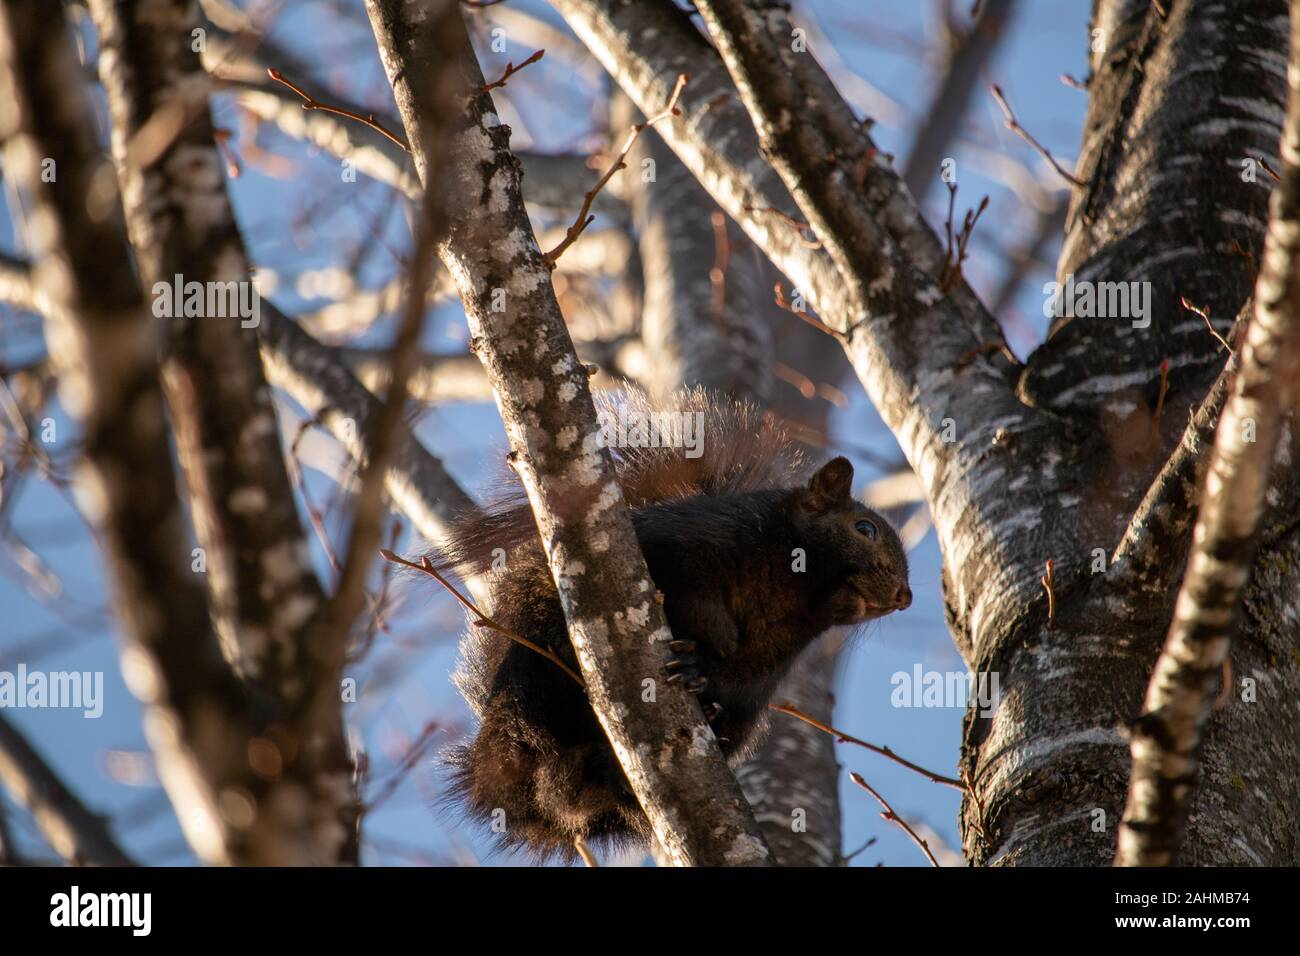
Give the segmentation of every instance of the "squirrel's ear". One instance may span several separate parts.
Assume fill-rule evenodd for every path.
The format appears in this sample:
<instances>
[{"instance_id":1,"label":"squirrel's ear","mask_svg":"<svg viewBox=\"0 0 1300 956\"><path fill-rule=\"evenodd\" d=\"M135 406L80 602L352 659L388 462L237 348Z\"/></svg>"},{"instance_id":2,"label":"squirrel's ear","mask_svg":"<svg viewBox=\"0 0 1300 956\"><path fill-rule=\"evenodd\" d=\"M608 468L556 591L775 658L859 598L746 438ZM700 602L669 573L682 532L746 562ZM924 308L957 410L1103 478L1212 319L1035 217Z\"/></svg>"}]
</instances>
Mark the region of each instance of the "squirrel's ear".
<instances>
[{"instance_id":1,"label":"squirrel's ear","mask_svg":"<svg viewBox=\"0 0 1300 956\"><path fill-rule=\"evenodd\" d=\"M809 483L807 503L813 511L823 511L847 503L851 498L851 489L854 472L852 464L844 457L840 456L831 460L815 473Z\"/></svg>"}]
</instances>

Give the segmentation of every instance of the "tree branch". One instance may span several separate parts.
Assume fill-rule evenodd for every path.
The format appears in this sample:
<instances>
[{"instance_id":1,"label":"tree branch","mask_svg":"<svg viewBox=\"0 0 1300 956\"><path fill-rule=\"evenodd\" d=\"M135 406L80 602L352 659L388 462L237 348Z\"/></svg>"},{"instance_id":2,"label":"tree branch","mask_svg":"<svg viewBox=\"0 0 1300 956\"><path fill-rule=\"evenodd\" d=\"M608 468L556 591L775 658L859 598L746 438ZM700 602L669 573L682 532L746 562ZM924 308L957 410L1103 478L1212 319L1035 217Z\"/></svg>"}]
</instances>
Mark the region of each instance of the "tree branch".
<instances>
[{"instance_id":1,"label":"tree branch","mask_svg":"<svg viewBox=\"0 0 1300 956\"><path fill-rule=\"evenodd\" d=\"M661 674L669 631L654 594L608 453L597 445L598 430L585 371L578 362L551 289L549 269L536 242L522 202L517 162L507 149L509 131L500 124L466 36L459 59L465 91L478 91L467 100L464 123L454 139L449 193L451 229L441 255L460 286L476 349L488 370L513 450L511 460L532 502L591 702L668 859L680 865L763 865L770 857L697 704L682 689L660 681L656 705L648 708L640 698L641 680ZM424 14L420 4L389 0L367 0L386 67L409 133L419 114L428 60L421 50L422 35L411 13ZM494 297L505 307L494 312Z\"/></svg>"},{"instance_id":2,"label":"tree branch","mask_svg":"<svg viewBox=\"0 0 1300 956\"><path fill-rule=\"evenodd\" d=\"M1227 656L1242 591L1249 577L1274 456L1288 419L1293 417L1300 378L1300 144L1300 0L1292 0L1288 106L1282 136L1280 181L1274 191L1261 271L1256 284L1254 317L1247 331L1237 373L1217 431L1193 539L1193 549L1165 644L1151 678L1142 715L1134 726L1131 749L1133 761L1128 800L1120 833L1116 865L1169 865L1177 851L1198 777L1198 750L1214 697L1213 685Z\"/></svg>"},{"instance_id":3,"label":"tree branch","mask_svg":"<svg viewBox=\"0 0 1300 956\"><path fill-rule=\"evenodd\" d=\"M286 136L307 141L338 159L354 161L359 172L418 201L423 194L405 146L380 132L399 128L401 119L383 111L371 110L311 80L313 69L272 40L258 36L255 44L209 24L207 46L203 54L204 65L216 80L232 91L240 105L261 120L272 123ZM587 166L587 157L579 154L546 154L524 151L517 154L524 168L528 203L556 209L575 209L597 174ZM604 191L593 202L593 211L617 225L625 225L629 213L616 196ZM268 69L278 68L293 75L296 94L268 78ZM330 105L335 112L302 109L302 96ZM374 119L375 125L348 121L347 117Z\"/></svg>"},{"instance_id":4,"label":"tree branch","mask_svg":"<svg viewBox=\"0 0 1300 956\"><path fill-rule=\"evenodd\" d=\"M135 863L122 849L112 835L104 817L90 811L66 785L18 730L0 713L0 780L17 803L28 810L52 848L64 859L73 864L104 866L131 866ZM0 842L0 863L5 862L4 852L13 850Z\"/></svg>"},{"instance_id":5,"label":"tree branch","mask_svg":"<svg viewBox=\"0 0 1300 956\"><path fill-rule=\"evenodd\" d=\"M294 322L269 303L265 303L261 333L262 352L271 384L287 392L330 431L358 464L367 460L365 438L377 418L380 402L347 368L336 351L320 344ZM395 427L395 445L386 475L386 490L396 505L422 535L434 542L442 540L454 519L477 510L477 505L448 473L440 460L429 453L402 422Z\"/></svg>"},{"instance_id":6,"label":"tree branch","mask_svg":"<svg viewBox=\"0 0 1300 956\"><path fill-rule=\"evenodd\" d=\"M301 661L310 659L314 620L322 605L322 591L312 569L280 443L273 403L263 373L254 326L260 315L227 314L232 298L217 303L210 292L215 284L243 290L239 303L256 304L249 265L229 201L207 104L207 78L188 38L195 22L191 3L167 0L143 6L118 0L90 0L100 42L99 66L114 128L113 149L131 241L137 253L144 285L153 287L154 304L165 306L164 384L200 546L204 550L214 623L225 649L241 674L289 701L303 693ZM205 291L201 314L175 314L173 285L198 283Z\"/></svg>"}]
</instances>

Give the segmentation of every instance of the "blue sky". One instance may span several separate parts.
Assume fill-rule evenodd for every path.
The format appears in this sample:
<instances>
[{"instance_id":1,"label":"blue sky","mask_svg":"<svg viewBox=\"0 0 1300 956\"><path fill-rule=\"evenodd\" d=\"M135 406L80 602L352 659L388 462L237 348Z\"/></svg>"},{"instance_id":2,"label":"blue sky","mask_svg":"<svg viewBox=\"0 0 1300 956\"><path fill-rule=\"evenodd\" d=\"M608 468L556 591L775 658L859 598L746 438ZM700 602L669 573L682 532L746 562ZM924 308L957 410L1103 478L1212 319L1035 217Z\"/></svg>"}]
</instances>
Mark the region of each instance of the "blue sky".
<instances>
[{"instance_id":1,"label":"blue sky","mask_svg":"<svg viewBox=\"0 0 1300 956\"><path fill-rule=\"evenodd\" d=\"M0 667L104 672L104 716L94 721L60 709L5 711L88 804L117 821L117 834L131 853L146 863L194 862L153 775L136 702L120 680L115 627L108 612L101 557L65 492L31 479L10 503L13 529L61 579L56 593L42 595L9 548L0 549ZM290 311L321 302L294 294L299 272L345 261L358 286L372 286L391 276L409 239L399 206L388 207L384 188L364 181L342 187L336 162L269 130L257 139L260 149L289 161L279 179L249 161L230 189L255 262L280 274L275 301ZM964 671L944 625L938 548L931 532L912 555L913 608L875 624L843 657L836 725L942 773L955 772L963 708L896 708L891 705L891 675L912 670ZM435 751L473 726L468 711L447 680L456 662L461 615L448 597L428 589L398 583L391 634L381 635L368 659L352 672L361 687L360 701L347 709L349 726L379 782L429 723L436 722ZM874 0L811 0L795 7L813 13L845 69L892 101L878 112L874 132L883 149L904 157L931 85L933 3ZM1068 166L1077 152L1086 95L1059 82L1061 73L1085 76L1087 9L1085 0L1025 0L988 74L1003 87L1021 122ZM486 854L489 843L434 807L441 779L427 758L366 821L366 863L478 862L508 866L520 860ZM272 36L308 62L325 64L319 77L356 100L392 108L359 4L299 1L279 15ZM510 83L517 144L546 152L593 149L592 87L559 58L549 57ZM975 151L958 146L959 211L991 195L965 271L978 292L989 295L1001 276L1004 252L1024 239L1035 213L988 170ZM420 435L468 489L480 489L506 443L493 405L433 408L421 418ZM861 773L907 817L927 823L950 848L958 849L957 794L863 751L843 749L840 761ZM875 802L844 777L844 847L850 853L874 836L877 842L854 858L853 865L918 865L925 862L903 833L880 820ZM1001 113L983 84L965 121L964 139L1016 160L1053 190L1061 185L1026 146L1003 126ZM832 419L833 433L847 443L894 457L897 446L859 389ZM1011 314L1002 315L1013 347L1023 355L1044 335L1042 286L1052 271L1045 265L1024 286ZM426 348L453 352L464 348L464 319L458 305L442 307L426 326ZM18 364L40 346L22 331L6 334L13 311L0 305L0 362ZM9 814L23 848L35 857L53 857L22 812ZM234 147L243 157L248 140L229 99L216 100L217 122L235 131ZM506 53L482 56L485 75L533 51L512 43ZM22 249L7 207L0 219L0 242L7 251ZM56 457L75 436L75 426L56 410ZM318 504L330 496L331 482L309 469L308 490ZM947 196L935 189L926 210L941 227ZM860 83L845 79L840 86L861 113ZM510 0L510 4L558 19L535 0ZM336 508L328 523L336 541L345 527ZM832 59L815 32L810 47L826 63ZM316 210L316 218L291 228L288 222ZM859 460L859 484L874 472ZM1059 237L1045 258L1054 263ZM370 239L372 219L384 223ZM316 548L322 575L329 568Z\"/></svg>"}]
</instances>

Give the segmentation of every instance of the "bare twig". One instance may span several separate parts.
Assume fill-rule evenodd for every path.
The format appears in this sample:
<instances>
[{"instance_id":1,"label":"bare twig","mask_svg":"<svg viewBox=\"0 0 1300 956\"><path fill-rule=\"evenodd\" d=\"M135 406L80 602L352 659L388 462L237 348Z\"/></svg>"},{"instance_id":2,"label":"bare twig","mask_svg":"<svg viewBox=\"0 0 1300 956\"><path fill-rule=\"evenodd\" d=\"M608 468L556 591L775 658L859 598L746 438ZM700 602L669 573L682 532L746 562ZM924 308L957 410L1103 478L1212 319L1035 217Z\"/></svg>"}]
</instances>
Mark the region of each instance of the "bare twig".
<instances>
[{"instance_id":1,"label":"bare twig","mask_svg":"<svg viewBox=\"0 0 1300 956\"><path fill-rule=\"evenodd\" d=\"M852 771L849 776L853 782L868 792L880 803L884 810L881 814L881 818L895 823L902 828L913 841L922 851L934 867L939 867L939 863L929 848L927 841L921 838L909 824L893 810L892 806L859 774Z\"/></svg>"},{"instance_id":2,"label":"bare twig","mask_svg":"<svg viewBox=\"0 0 1300 956\"><path fill-rule=\"evenodd\" d=\"M373 797L366 798L362 810L363 814L371 813L389 799L397 789L410 771L421 759L443 726L438 720L430 720L425 725L416 739L406 750L396 767L383 782Z\"/></svg>"},{"instance_id":3,"label":"bare twig","mask_svg":"<svg viewBox=\"0 0 1300 956\"><path fill-rule=\"evenodd\" d=\"M849 743L862 747L887 758L935 782L966 792L966 786L959 780L932 772L900 756L887 746L875 745L843 732L808 715L787 701L780 704L768 705L772 710L790 715L834 737L841 743Z\"/></svg>"},{"instance_id":4,"label":"bare twig","mask_svg":"<svg viewBox=\"0 0 1300 956\"><path fill-rule=\"evenodd\" d=\"M712 292L711 301L711 314L715 322L723 322L726 303L726 270L730 260L731 248L727 233L726 216L720 211L715 210L710 217L714 234L715 254L715 263L709 274Z\"/></svg>"},{"instance_id":5,"label":"bare twig","mask_svg":"<svg viewBox=\"0 0 1300 956\"><path fill-rule=\"evenodd\" d=\"M299 427L285 457L289 467L290 475L307 511L309 521L335 575L342 574L343 566L325 527L325 519L309 492L299 460L299 448L304 437L312 427L324 428L318 416L303 420ZM367 590L366 596L377 626L385 632L389 631L381 601ZM339 480L339 486L345 486L345 481Z\"/></svg>"},{"instance_id":6,"label":"bare twig","mask_svg":"<svg viewBox=\"0 0 1300 956\"><path fill-rule=\"evenodd\" d=\"M798 242L807 249L820 249L823 245L822 240L804 234L813 232L809 224L779 209L768 207L756 207L746 204L744 211L757 214L770 214L783 221L795 229Z\"/></svg>"},{"instance_id":7,"label":"bare twig","mask_svg":"<svg viewBox=\"0 0 1300 956\"><path fill-rule=\"evenodd\" d=\"M486 627L535 652L556 664L581 687L586 687L581 677L564 663L553 650L541 646L493 620L477 607L470 599L459 592L436 568L428 557L423 557L419 564L401 557L388 549L381 549L380 554L388 561L425 573L432 577L454 596L460 604L474 616L473 625L481 627Z\"/></svg>"},{"instance_id":8,"label":"bare twig","mask_svg":"<svg viewBox=\"0 0 1300 956\"><path fill-rule=\"evenodd\" d=\"M278 69L268 68L267 73L271 79L284 85L303 99L302 110L317 110L352 119L364 124L382 135L405 151L409 152L409 146L402 139L385 128L376 118L374 113L363 114L349 109L333 106L319 102L299 87L284 77Z\"/></svg>"},{"instance_id":9,"label":"bare twig","mask_svg":"<svg viewBox=\"0 0 1300 956\"><path fill-rule=\"evenodd\" d=\"M814 328L841 341L846 341L845 334L830 326L803 309L796 309L785 297L782 284L778 281L774 286L774 302L780 308L794 315Z\"/></svg>"},{"instance_id":10,"label":"bare twig","mask_svg":"<svg viewBox=\"0 0 1300 956\"><path fill-rule=\"evenodd\" d=\"M990 89L1004 114L1006 121L1006 128L1016 133L1048 162L1056 172L1076 187L1084 187L1084 183L1060 164L1045 147L1040 144L1032 135L1019 124L999 85L993 84Z\"/></svg>"},{"instance_id":11,"label":"bare twig","mask_svg":"<svg viewBox=\"0 0 1300 956\"><path fill-rule=\"evenodd\" d=\"M878 841L878 837L872 836L866 840L863 844L853 851L844 855L844 859L845 865L853 859L872 846Z\"/></svg>"},{"instance_id":12,"label":"bare twig","mask_svg":"<svg viewBox=\"0 0 1300 956\"><path fill-rule=\"evenodd\" d=\"M1169 385L1170 360L1166 357L1161 362L1159 369L1160 374L1158 395L1155 409L1153 413L1149 443L1153 447L1157 445L1159 441L1161 420Z\"/></svg>"},{"instance_id":13,"label":"bare twig","mask_svg":"<svg viewBox=\"0 0 1300 956\"><path fill-rule=\"evenodd\" d=\"M961 357L958 363L958 368L962 367L982 355L987 355L999 351L1012 365L1019 366L1020 362L1005 341L995 341L981 344L972 348Z\"/></svg>"},{"instance_id":14,"label":"bare twig","mask_svg":"<svg viewBox=\"0 0 1300 956\"><path fill-rule=\"evenodd\" d=\"M977 833L987 844L989 839L983 824L985 813L983 802L967 769L964 765L961 769L961 778L966 793L974 806L975 812L975 818L973 825Z\"/></svg>"},{"instance_id":15,"label":"bare twig","mask_svg":"<svg viewBox=\"0 0 1300 956\"><path fill-rule=\"evenodd\" d=\"M1210 332L1220 343L1223 348L1227 349L1231 353L1235 352L1232 345L1215 329L1210 318L1208 307L1198 307L1194 305L1185 297L1180 297L1180 302L1184 308L1200 316L1204 321Z\"/></svg>"},{"instance_id":16,"label":"bare twig","mask_svg":"<svg viewBox=\"0 0 1300 956\"><path fill-rule=\"evenodd\" d=\"M1016 0L992 0L970 14L972 22L968 25L954 23L949 26L949 39L941 71L925 105L908 154L902 166L902 178L918 202L924 202L944 157L950 153L952 143L959 135L965 118L979 85L979 80L1004 39L1010 32L1007 27L1017 5Z\"/></svg>"},{"instance_id":17,"label":"bare twig","mask_svg":"<svg viewBox=\"0 0 1300 956\"><path fill-rule=\"evenodd\" d=\"M1212 708L1216 711L1220 710L1228 704L1231 699L1233 674L1230 657L1225 656L1222 667L1222 685L1219 693Z\"/></svg>"},{"instance_id":18,"label":"bare twig","mask_svg":"<svg viewBox=\"0 0 1300 956\"><path fill-rule=\"evenodd\" d=\"M773 375L794 387L804 399L809 400L819 397L838 408L846 408L849 400L843 391L831 384L824 382L817 382L799 370L780 362L773 362Z\"/></svg>"},{"instance_id":19,"label":"bare twig","mask_svg":"<svg viewBox=\"0 0 1300 956\"><path fill-rule=\"evenodd\" d=\"M623 146L613 162L599 180L584 196L584 201L573 223L566 231L564 238L551 250L544 255L547 264L553 269L560 255L571 246L594 219L590 214L592 203L614 174L625 167L625 160L634 143L644 130L666 118L680 115L677 102L689 79L689 75L682 72L679 76L663 110L641 123L633 125Z\"/></svg>"},{"instance_id":20,"label":"bare twig","mask_svg":"<svg viewBox=\"0 0 1300 956\"><path fill-rule=\"evenodd\" d=\"M967 247L979 218L989 205L989 196L984 196L977 208L966 212L961 229L954 231L954 216L957 187L955 183L948 182L949 200L948 214L945 223L946 249L946 262L939 281L941 289L949 294L963 277L962 266L967 257Z\"/></svg>"},{"instance_id":21,"label":"bare twig","mask_svg":"<svg viewBox=\"0 0 1300 956\"><path fill-rule=\"evenodd\" d=\"M497 80L482 85L482 92L489 92L495 89L505 87L512 76L532 64L543 58L545 50L539 49L516 66L512 61L507 63L505 70Z\"/></svg>"},{"instance_id":22,"label":"bare twig","mask_svg":"<svg viewBox=\"0 0 1300 956\"><path fill-rule=\"evenodd\" d=\"M574 842L575 848L586 867L591 868L598 868L599 864L594 854L586 843L581 837L577 837Z\"/></svg>"}]
</instances>

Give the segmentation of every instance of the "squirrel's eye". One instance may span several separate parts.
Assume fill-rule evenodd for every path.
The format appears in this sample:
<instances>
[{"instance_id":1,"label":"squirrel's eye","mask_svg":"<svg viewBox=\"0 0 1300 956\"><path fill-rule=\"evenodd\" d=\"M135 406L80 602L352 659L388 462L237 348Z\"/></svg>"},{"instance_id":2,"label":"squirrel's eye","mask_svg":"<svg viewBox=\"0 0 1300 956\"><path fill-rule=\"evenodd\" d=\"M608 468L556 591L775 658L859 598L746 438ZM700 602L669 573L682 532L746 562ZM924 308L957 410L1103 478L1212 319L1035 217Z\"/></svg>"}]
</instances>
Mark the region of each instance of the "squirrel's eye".
<instances>
[{"instance_id":1,"label":"squirrel's eye","mask_svg":"<svg viewBox=\"0 0 1300 956\"><path fill-rule=\"evenodd\" d=\"M862 519L856 522L855 528L860 533L872 540L877 539L878 530L875 524L869 520Z\"/></svg>"}]
</instances>

